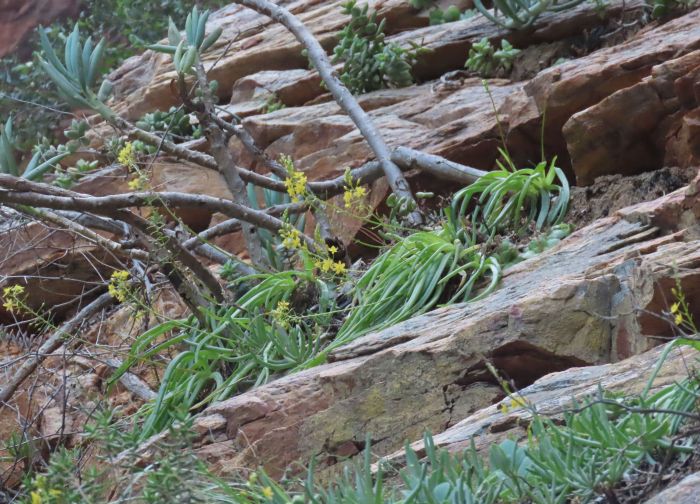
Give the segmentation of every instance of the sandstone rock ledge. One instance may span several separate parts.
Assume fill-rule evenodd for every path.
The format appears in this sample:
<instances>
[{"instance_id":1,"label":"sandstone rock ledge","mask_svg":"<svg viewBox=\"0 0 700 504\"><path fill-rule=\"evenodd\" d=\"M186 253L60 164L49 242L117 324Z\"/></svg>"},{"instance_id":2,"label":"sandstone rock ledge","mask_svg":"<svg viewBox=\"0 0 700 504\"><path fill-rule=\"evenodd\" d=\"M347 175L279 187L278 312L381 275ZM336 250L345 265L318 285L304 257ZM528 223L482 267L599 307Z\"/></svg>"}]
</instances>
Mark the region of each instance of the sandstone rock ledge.
<instances>
[{"instance_id":1,"label":"sandstone rock ledge","mask_svg":"<svg viewBox=\"0 0 700 504\"><path fill-rule=\"evenodd\" d=\"M670 290L677 276L692 306L700 306L700 176L688 186L655 201L633 206L581 229L553 249L507 270L501 289L482 301L443 308L358 340L334 353L328 364L278 380L208 408L196 425L202 435L197 451L215 472L224 475L245 467L263 466L275 477L315 456L321 468L329 469L338 461L361 451L367 431L372 435L373 451L381 455L399 450L406 439L419 439L425 429L444 435L441 440L471 421L471 415L487 415L504 395L484 365L487 358L519 387L526 387L545 375L570 368L615 362L648 350L673 335L672 325L658 317L670 304ZM581 376L576 383L592 383L604 374L633 369L644 375L653 353L624 365L570 371ZM565 399L575 393L562 386L557 394Z\"/></svg>"}]
</instances>

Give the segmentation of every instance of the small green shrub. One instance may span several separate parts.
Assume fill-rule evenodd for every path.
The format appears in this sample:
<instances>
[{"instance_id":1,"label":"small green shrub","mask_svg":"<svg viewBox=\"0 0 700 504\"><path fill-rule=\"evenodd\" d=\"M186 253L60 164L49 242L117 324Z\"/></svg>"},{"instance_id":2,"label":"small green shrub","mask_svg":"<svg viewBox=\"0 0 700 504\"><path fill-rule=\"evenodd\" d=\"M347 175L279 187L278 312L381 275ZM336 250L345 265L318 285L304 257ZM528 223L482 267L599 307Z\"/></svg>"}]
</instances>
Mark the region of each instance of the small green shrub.
<instances>
[{"instance_id":1,"label":"small green shrub","mask_svg":"<svg viewBox=\"0 0 700 504\"><path fill-rule=\"evenodd\" d=\"M557 0L493 0L493 10L486 8L481 0L474 0L475 8L496 25L510 29L522 29L530 27L537 19L542 14L549 11L558 12L570 9L585 1L583 0L571 0L560 2Z\"/></svg>"},{"instance_id":2,"label":"small green shrub","mask_svg":"<svg viewBox=\"0 0 700 504\"><path fill-rule=\"evenodd\" d=\"M474 43L470 49L468 58L465 64L465 67L483 77L490 77L495 75L500 72L505 74L511 70L515 57L520 53L520 49L516 49L506 40L501 38L501 48L496 50L487 38L483 38L478 42Z\"/></svg>"},{"instance_id":3,"label":"small green shrub","mask_svg":"<svg viewBox=\"0 0 700 504\"><path fill-rule=\"evenodd\" d=\"M663 19L678 11L687 11L697 3L697 0L647 0L647 3L652 7L652 17L655 19Z\"/></svg>"},{"instance_id":4,"label":"small green shrub","mask_svg":"<svg viewBox=\"0 0 700 504\"><path fill-rule=\"evenodd\" d=\"M459 20L470 19L476 15L477 11L471 9L460 12L456 6L450 5L445 11L436 8L430 11L429 16L430 25L436 25L454 22Z\"/></svg>"},{"instance_id":5,"label":"small green shrub","mask_svg":"<svg viewBox=\"0 0 700 504\"><path fill-rule=\"evenodd\" d=\"M200 138L202 134L201 126L192 124L192 117L181 108L175 107L171 107L167 112L161 111L149 112L136 122L136 126L146 131L162 133L169 140L177 139L181 141L193 138Z\"/></svg>"},{"instance_id":6,"label":"small green shrub","mask_svg":"<svg viewBox=\"0 0 700 504\"><path fill-rule=\"evenodd\" d=\"M341 5L344 13L353 17L338 35L340 40L333 52L333 63L343 62L344 66L340 77L345 86L355 95L388 87L405 87L415 82L411 73L412 65L421 50L415 43L409 51L393 43L386 44L384 32L385 20L378 22L376 12L368 13L368 5L358 7L355 0L351 0Z\"/></svg>"}]
</instances>

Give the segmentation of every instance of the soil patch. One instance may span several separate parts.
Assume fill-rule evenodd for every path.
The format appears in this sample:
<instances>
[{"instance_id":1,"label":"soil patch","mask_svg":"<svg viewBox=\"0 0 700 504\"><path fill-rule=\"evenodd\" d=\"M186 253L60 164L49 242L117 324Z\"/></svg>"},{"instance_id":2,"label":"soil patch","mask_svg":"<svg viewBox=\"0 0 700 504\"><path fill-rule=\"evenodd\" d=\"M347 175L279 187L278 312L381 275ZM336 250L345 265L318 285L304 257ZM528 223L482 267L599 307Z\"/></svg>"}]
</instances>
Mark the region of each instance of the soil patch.
<instances>
[{"instance_id":1,"label":"soil patch","mask_svg":"<svg viewBox=\"0 0 700 504\"><path fill-rule=\"evenodd\" d=\"M687 185L697 172L697 168L685 169L674 167L668 167L634 176L608 175L597 178L592 185L584 187L573 187L571 191L571 202L567 221L575 225L577 229L590 223L597 219L606 217L618 210L631 205L645 201L653 200Z\"/></svg>"}]
</instances>

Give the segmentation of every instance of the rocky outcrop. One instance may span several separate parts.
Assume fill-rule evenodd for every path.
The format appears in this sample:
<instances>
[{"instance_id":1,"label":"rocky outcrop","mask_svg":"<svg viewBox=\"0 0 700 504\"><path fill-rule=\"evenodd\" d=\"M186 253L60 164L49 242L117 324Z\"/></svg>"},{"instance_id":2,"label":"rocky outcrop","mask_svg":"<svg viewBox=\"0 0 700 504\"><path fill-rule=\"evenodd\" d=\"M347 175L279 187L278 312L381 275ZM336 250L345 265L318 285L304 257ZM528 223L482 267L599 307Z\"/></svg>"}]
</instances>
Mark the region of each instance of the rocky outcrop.
<instances>
[{"instance_id":1,"label":"rocky outcrop","mask_svg":"<svg viewBox=\"0 0 700 504\"><path fill-rule=\"evenodd\" d=\"M18 49L22 52L22 45L34 29L40 25L49 25L58 18L77 16L81 2L77 0L0 0L0 57L4 57ZM30 56L32 52L29 52L23 56Z\"/></svg>"},{"instance_id":2,"label":"rocky outcrop","mask_svg":"<svg viewBox=\"0 0 700 504\"><path fill-rule=\"evenodd\" d=\"M652 372L658 364L663 347L652 350L617 363L581 368L577 367L547 375L518 392L528 404L528 408L513 406L511 398L506 398L465 418L443 432L434 436L435 445L453 452L469 449L473 440L477 451L487 451L488 447L509 438L520 440L526 439L532 408L536 409L540 415L556 419L575 401L579 402L596 394L600 387L611 392L623 392L627 394L640 394L648 384ZM686 379L698 367L697 359L700 353L690 348L679 348L666 358L650 390L654 391ZM401 451L386 457L391 461L400 462L404 456ZM412 445L419 455L425 452L423 442L419 441Z\"/></svg>"},{"instance_id":3,"label":"rocky outcrop","mask_svg":"<svg viewBox=\"0 0 700 504\"><path fill-rule=\"evenodd\" d=\"M691 185L652 203L629 208L578 231L549 252L506 270L501 289L479 302L442 308L375 334L370 334L332 353L329 364L283 378L208 408L199 420L199 430L204 433L198 453L220 475L260 464L277 477L297 463L315 456L320 468L330 469L337 461L361 451L366 431L371 433L374 453L387 454L399 448L406 439L418 439L424 430L443 433L503 397L499 386L484 366L487 359L521 388L547 374L575 366L613 362L642 353L672 334L672 325L656 316L668 310L670 291L677 277L689 299L700 300L700 238L697 234L700 177Z\"/></svg>"},{"instance_id":4,"label":"rocky outcrop","mask_svg":"<svg viewBox=\"0 0 700 504\"><path fill-rule=\"evenodd\" d=\"M700 473L694 473L684 478L679 482L673 485L646 502L646 504L664 504L668 503L681 504L694 504L700 501Z\"/></svg>"}]
</instances>

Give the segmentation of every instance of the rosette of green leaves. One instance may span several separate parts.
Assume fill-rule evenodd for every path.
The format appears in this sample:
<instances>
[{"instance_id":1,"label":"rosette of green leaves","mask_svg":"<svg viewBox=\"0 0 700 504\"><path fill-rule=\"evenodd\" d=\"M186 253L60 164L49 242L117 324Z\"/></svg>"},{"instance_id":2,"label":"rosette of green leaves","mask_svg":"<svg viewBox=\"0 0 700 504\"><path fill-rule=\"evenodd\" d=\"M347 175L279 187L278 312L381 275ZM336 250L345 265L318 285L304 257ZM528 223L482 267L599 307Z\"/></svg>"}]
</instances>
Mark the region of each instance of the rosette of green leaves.
<instances>
[{"instance_id":1,"label":"rosette of green leaves","mask_svg":"<svg viewBox=\"0 0 700 504\"><path fill-rule=\"evenodd\" d=\"M484 254L478 245L465 244L448 229L418 232L405 238L378 257L357 283L355 289L354 305L331 347L337 347L369 332L379 330L428 311L440 303L445 304L475 300L482 298L494 290L501 276L501 269L497 260Z\"/></svg>"},{"instance_id":2,"label":"rosette of green leaves","mask_svg":"<svg viewBox=\"0 0 700 504\"><path fill-rule=\"evenodd\" d=\"M15 158L15 143L12 117L9 117L4 126L0 126L0 173L8 174L14 176L18 176L30 180L35 180L39 179L47 172L53 169L55 165L71 153L67 151L58 152L44 160L44 151L41 149L36 149L32 157L24 170L21 174Z\"/></svg>"},{"instance_id":3,"label":"rosette of green leaves","mask_svg":"<svg viewBox=\"0 0 700 504\"><path fill-rule=\"evenodd\" d=\"M83 44L81 40L78 23L66 40L63 55L63 62L57 55L49 40L46 32L43 28L39 30L41 46L43 54L39 56L39 63L57 87L60 95L71 105L92 109L98 112L104 117L113 117L113 112L103 104L112 90L112 85L108 80L104 80L96 94L93 90L101 73L101 67L105 49L105 40L101 39L95 46L90 36Z\"/></svg>"},{"instance_id":4,"label":"rosette of green leaves","mask_svg":"<svg viewBox=\"0 0 700 504\"><path fill-rule=\"evenodd\" d=\"M515 57L520 53L520 49L515 49L506 39L501 39L501 48L496 50L487 38L483 38L478 42L474 43L470 49L468 58L465 64L465 67L483 77L493 76L498 71L508 72L512 67Z\"/></svg>"},{"instance_id":5,"label":"rosette of green leaves","mask_svg":"<svg viewBox=\"0 0 700 504\"><path fill-rule=\"evenodd\" d=\"M183 38L179 30L172 19L169 20L168 35L168 44L156 44L148 46L151 50L172 54L175 68L179 75L195 74L195 66L200 55L207 51L221 36L223 30L220 26L206 36L206 25L210 12L206 10L200 13L196 5L186 18L185 27L185 37Z\"/></svg>"},{"instance_id":6,"label":"rosette of green leaves","mask_svg":"<svg viewBox=\"0 0 700 504\"><path fill-rule=\"evenodd\" d=\"M475 8L496 25L509 29L521 29L530 27L540 15L548 11L558 12L567 10L583 2L585 0L570 0L561 2L557 0L493 0L493 10L486 8L481 0L474 0L474 4Z\"/></svg>"},{"instance_id":7,"label":"rosette of green leaves","mask_svg":"<svg viewBox=\"0 0 700 504\"><path fill-rule=\"evenodd\" d=\"M451 207L451 216L457 219L466 219L470 217L472 231L492 236L501 230L507 229L522 232L534 223L537 230L560 223L566 215L570 196L569 184L563 171L555 165L556 157L549 163L542 161L533 168L523 169L515 169L505 151L500 151L508 162L506 167L498 160L499 169L488 173L475 182L455 194ZM454 220L452 226L457 227Z\"/></svg>"}]
</instances>

